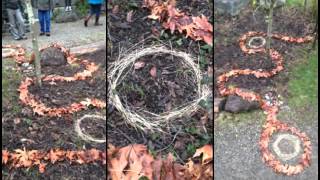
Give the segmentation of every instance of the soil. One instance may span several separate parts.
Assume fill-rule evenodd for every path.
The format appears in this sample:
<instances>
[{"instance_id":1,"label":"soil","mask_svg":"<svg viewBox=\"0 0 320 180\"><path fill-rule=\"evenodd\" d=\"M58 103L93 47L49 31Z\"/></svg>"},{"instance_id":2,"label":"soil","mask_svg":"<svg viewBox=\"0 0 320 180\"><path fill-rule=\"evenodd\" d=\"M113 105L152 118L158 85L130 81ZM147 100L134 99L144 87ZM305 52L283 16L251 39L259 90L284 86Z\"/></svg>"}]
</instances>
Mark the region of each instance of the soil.
<instances>
[{"instance_id":1,"label":"soil","mask_svg":"<svg viewBox=\"0 0 320 180\"><path fill-rule=\"evenodd\" d=\"M104 143L100 144L96 144L84 141L75 134L74 127L75 120L80 118L86 114L94 114L106 116L106 111L94 108L85 110L74 114L61 117L42 117L34 115L31 108L19 104L17 98L17 101L2 107L2 149L6 149L10 150L26 148L47 151L53 148L69 149L76 150L94 148L101 150L106 150L106 146ZM95 97L106 101L106 49L104 49L93 53L80 56L81 59L86 59L101 66L98 71L94 73L93 78L83 81L78 81L70 83L58 83L54 86L44 82L41 90L31 85L30 92L47 105L51 107L66 106L76 101L80 101L88 97L92 98ZM28 170L24 168L14 169L10 170L7 166L3 167L2 172L2 179L84 179L106 179L106 170L104 165L97 163L82 165L70 165L69 162L61 162L53 164L47 164L46 171L42 174L39 173L37 167L33 167ZM89 119L84 119L80 126L88 134L96 138L103 138L106 134L106 128L105 121L93 121ZM47 74L72 75L73 73L81 71L82 67L72 67L68 65L61 67L49 66L42 69L43 74ZM16 119L15 123L12 119Z\"/></svg>"},{"instance_id":2,"label":"soil","mask_svg":"<svg viewBox=\"0 0 320 180\"><path fill-rule=\"evenodd\" d=\"M75 102L79 102L87 98L97 98L106 101L106 90L105 92L106 84L106 79L101 77L102 74L98 75L94 74L94 78L87 81L76 81L71 83L65 82L58 82L54 85L50 85L50 82L43 82L43 86L40 90L35 84L29 87L29 92L35 95L36 98L50 107L67 106ZM78 65L82 67L74 67L74 65L68 64L57 71L57 68L54 68L54 66L46 66L43 70L42 68L43 73L50 75L51 74L55 74L65 76L71 76L77 72L83 71L85 68L80 65ZM106 51L102 50L95 53L95 58L101 59L105 55ZM102 73L105 68L103 68L106 64L102 62L98 62L101 60L94 61L90 61L102 66Z\"/></svg>"},{"instance_id":3,"label":"soil","mask_svg":"<svg viewBox=\"0 0 320 180\"><path fill-rule=\"evenodd\" d=\"M184 105L193 100L196 99L196 85L195 78L191 71L188 71L188 67L184 67L181 62L182 60L176 57L163 54L160 56L146 56L137 60L139 62L146 62L145 67L138 70L130 70L125 79L117 89L123 103L127 103L136 108L142 108L151 112L159 114L166 111L169 111L182 105ZM153 78L150 74L150 70L155 67L157 71L157 76Z\"/></svg>"},{"instance_id":4,"label":"soil","mask_svg":"<svg viewBox=\"0 0 320 180\"><path fill-rule=\"evenodd\" d=\"M249 113L231 114L224 112L214 114L214 175L214 179L224 179L228 180L241 179L316 179L318 176L318 154L313 152L318 152L318 128L317 124L318 114L317 108L309 106L303 110L304 107L292 108L280 111L279 118L283 122L289 123L305 132L311 138L313 154L311 158L312 162L310 167L306 168L304 172L295 176L285 176L275 173L262 162L258 144L262 127L266 118L262 111L256 111ZM245 55L240 49L238 43L239 37L249 31L260 31L265 32L267 28L267 24L265 20L265 13L260 11L253 12L252 8L247 8L236 17L219 14L214 14L214 78L214 97L220 97L216 85L216 78L220 75L233 69L262 69L267 70L272 69L274 65L268 55L263 54L251 55ZM252 76L241 76L231 79L229 83L235 86L251 90L260 94L275 88L280 84L286 87L288 80L288 65L299 58L299 49L303 47L305 51L307 45L304 44L300 45L273 40L271 46L282 54L284 58L284 70L274 77L266 79L258 79ZM275 10L274 19L273 32L295 37L300 36L310 35L315 25L310 22L310 18L306 16L300 10L283 8ZM295 159L288 163L296 164ZM309 121L304 120L307 113Z\"/></svg>"},{"instance_id":5,"label":"soil","mask_svg":"<svg viewBox=\"0 0 320 180\"><path fill-rule=\"evenodd\" d=\"M118 86L122 101L129 103L131 107L140 108L156 113L160 113L188 102L194 99L195 93L194 78L181 68L175 56L172 61L171 56L160 55L162 56L147 56L138 60L146 62L145 68L137 70L130 70L128 75L124 79ZM171 128L165 129L166 133L155 132L153 133L147 131L135 130L132 126L128 125L120 113L116 109L108 114L107 127L107 142L115 146L125 146L135 143L147 145L148 149L157 154L167 155L170 151L176 157L178 162L185 162L195 152L195 148L198 148L205 144L213 144L212 137L213 121L213 117L206 118L206 122L202 123L200 119L209 112L204 109L200 110L189 117L184 117L169 122ZM129 48L136 47L145 47L150 45L161 44L178 51L182 51L190 54L197 58L201 57L203 61L201 65L201 70L205 76L208 74L207 69L212 63L212 54L206 50L201 55L199 49L206 44L183 37L186 36L176 32L172 35L170 31L164 30L159 22L148 19L147 16L150 15L150 11L142 7L142 1L137 1L138 8L131 8L134 10L133 23L126 22L127 13L131 10L126 1L121 0L115 2L119 7L119 12L112 14L112 8L114 4L110 5L108 11L108 28L109 32L108 41L108 63L112 63ZM212 11L213 3L204 0L196 1L183 0L177 2L177 8L195 16L201 14L207 15L208 19L212 19L213 15ZM157 75L154 79L149 72L153 65L157 67ZM136 90L130 90L129 86L133 86ZM167 70L171 74L164 74ZM182 70L181 74L176 72ZM140 93L136 89L141 89Z\"/></svg>"},{"instance_id":6,"label":"soil","mask_svg":"<svg viewBox=\"0 0 320 180\"><path fill-rule=\"evenodd\" d=\"M265 13L261 11L258 11L253 14L252 10L248 8L241 13L241 15L235 18L222 14L215 14L214 35L214 77L216 78L223 73L235 69L246 69L248 68L254 70L260 69L269 70L275 66L267 54L246 55L239 49L238 38L249 31L255 31L266 32L267 27L267 23L265 19ZM275 33L297 37L309 35L311 34L314 26L308 17L302 15L294 9L280 9L275 11L274 16L273 33ZM280 79L276 77L269 79L258 79L252 76L240 76L229 81L228 84L236 85L238 87L249 89L259 93L262 93L264 89L274 86L276 82L280 80ZM300 45L289 43L285 43L281 41L273 40L271 44L272 48L277 50L284 56L285 64L295 59L293 55L295 51ZM214 79L214 96L218 97L219 95L216 84L216 79Z\"/></svg>"}]
</instances>

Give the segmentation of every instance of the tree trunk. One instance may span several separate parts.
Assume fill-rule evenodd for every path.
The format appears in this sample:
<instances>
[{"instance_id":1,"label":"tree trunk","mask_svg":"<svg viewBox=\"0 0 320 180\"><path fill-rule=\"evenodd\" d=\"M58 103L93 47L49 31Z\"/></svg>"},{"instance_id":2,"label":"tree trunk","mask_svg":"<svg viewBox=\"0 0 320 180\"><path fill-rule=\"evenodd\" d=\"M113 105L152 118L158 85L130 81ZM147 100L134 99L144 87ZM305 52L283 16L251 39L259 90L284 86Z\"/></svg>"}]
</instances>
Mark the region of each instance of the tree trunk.
<instances>
[{"instance_id":1,"label":"tree trunk","mask_svg":"<svg viewBox=\"0 0 320 180\"><path fill-rule=\"evenodd\" d=\"M34 19L34 17L32 8L30 0L29 0L26 2L28 14L30 23L31 23L31 34L32 38L33 50L35 57L35 68L36 74L37 84L40 88L42 87L41 76L41 69L40 58L40 54L38 44L37 34L38 30L38 24L36 19Z\"/></svg>"},{"instance_id":2,"label":"tree trunk","mask_svg":"<svg viewBox=\"0 0 320 180\"><path fill-rule=\"evenodd\" d=\"M307 7L307 0L304 0L304 13L306 13Z\"/></svg>"},{"instance_id":3,"label":"tree trunk","mask_svg":"<svg viewBox=\"0 0 320 180\"><path fill-rule=\"evenodd\" d=\"M276 0L271 0L270 3L269 11L268 22L267 36L266 49L269 50L271 45L272 29L273 17L273 13L274 7Z\"/></svg>"}]
</instances>

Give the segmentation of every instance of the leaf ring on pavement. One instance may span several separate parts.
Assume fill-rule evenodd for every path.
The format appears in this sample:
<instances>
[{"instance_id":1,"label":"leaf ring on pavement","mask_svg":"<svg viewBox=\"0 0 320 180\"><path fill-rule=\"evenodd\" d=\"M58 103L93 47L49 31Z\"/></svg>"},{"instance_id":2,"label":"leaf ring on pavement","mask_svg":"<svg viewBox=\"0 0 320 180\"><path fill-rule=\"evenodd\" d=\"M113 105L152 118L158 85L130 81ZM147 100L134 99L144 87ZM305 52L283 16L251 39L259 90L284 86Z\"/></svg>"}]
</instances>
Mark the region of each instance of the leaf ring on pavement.
<instances>
[{"instance_id":1,"label":"leaf ring on pavement","mask_svg":"<svg viewBox=\"0 0 320 180\"><path fill-rule=\"evenodd\" d=\"M286 161L290 160L294 158L300 153L301 149L300 143L300 139L296 136L289 134L280 134L277 138L273 144L273 149L277 155L281 160ZM283 153L279 145L282 140L286 140L290 142L293 146L294 150L294 152L290 153Z\"/></svg>"}]
</instances>

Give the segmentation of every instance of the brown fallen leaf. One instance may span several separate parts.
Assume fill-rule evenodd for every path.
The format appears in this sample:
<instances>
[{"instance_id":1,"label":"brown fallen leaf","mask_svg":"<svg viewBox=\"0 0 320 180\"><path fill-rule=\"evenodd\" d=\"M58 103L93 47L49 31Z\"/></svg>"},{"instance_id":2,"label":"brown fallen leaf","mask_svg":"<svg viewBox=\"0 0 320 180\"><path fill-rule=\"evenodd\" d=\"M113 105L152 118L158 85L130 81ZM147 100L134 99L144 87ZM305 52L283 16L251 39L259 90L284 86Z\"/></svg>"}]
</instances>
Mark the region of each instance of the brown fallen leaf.
<instances>
[{"instance_id":1,"label":"brown fallen leaf","mask_svg":"<svg viewBox=\"0 0 320 180\"><path fill-rule=\"evenodd\" d=\"M158 77L157 76L157 68L154 66L153 66L150 71L150 75L154 78Z\"/></svg>"},{"instance_id":2,"label":"brown fallen leaf","mask_svg":"<svg viewBox=\"0 0 320 180\"><path fill-rule=\"evenodd\" d=\"M14 120L14 124L17 124L15 125L20 124L21 120L20 118L15 118Z\"/></svg>"},{"instance_id":3,"label":"brown fallen leaf","mask_svg":"<svg viewBox=\"0 0 320 180\"><path fill-rule=\"evenodd\" d=\"M134 21L132 20L133 14L133 10L132 10L128 12L127 15L126 19L128 23L129 22L130 23Z\"/></svg>"},{"instance_id":4,"label":"brown fallen leaf","mask_svg":"<svg viewBox=\"0 0 320 180\"><path fill-rule=\"evenodd\" d=\"M119 11L119 5L115 5L112 10L113 15L114 14L117 14Z\"/></svg>"},{"instance_id":5,"label":"brown fallen leaf","mask_svg":"<svg viewBox=\"0 0 320 180\"><path fill-rule=\"evenodd\" d=\"M7 150L2 150L2 164L6 164L8 162L10 154Z\"/></svg>"},{"instance_id":6,"label":"brown fallen leaf","mask_svg":"<svg viewBox=\"0 0 320 180\"><path fill-rule=\"evenodd\" d=\"M134 69L137 70L138 70L144 67L145 66L145 62L141 61L137 61L134 65Z\"/></svg>"},{"instance_id":7,"label":"brown fallen leaf","mask_svg":"<svg viewBox=\"0 0 320 180\"><path fill-rule=\"evenodd\" d=\"M202 159L202 164L205 164L211 161L213 157L213 150L212 145L206 145L202 147L198 149L197 149L193 157L197 157L201 155L202 154L203 154Z\"/></svg>"}]
</instances>

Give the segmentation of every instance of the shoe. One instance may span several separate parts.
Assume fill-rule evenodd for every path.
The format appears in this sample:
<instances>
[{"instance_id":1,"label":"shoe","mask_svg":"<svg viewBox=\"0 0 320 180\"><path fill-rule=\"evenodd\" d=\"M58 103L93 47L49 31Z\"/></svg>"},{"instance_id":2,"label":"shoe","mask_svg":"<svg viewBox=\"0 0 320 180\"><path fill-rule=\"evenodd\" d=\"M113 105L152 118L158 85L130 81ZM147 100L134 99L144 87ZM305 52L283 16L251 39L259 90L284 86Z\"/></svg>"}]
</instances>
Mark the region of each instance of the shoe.
<instances>
[{"instance_id":1,"label":"shoe","mask_svg":"<svg viewBox=\"0 0 320 180\"><path fill-rule=\"evenodd\" d=\"M46 36L50 36L50 32L48 32L47 31Z\"/></svg>"},{"instance_id":2,"label":"shoe","mask_svg":"<svg viewBox=\"0 0 320 180\"><path fill-rule=\"evenodd\" d=\"M99 17L100 16L96 17L95 22L96 23L93 25L98 26L103 25L99 23Z\"/></svg>"},{"instance_id":3,"label":"shoe","mask_svg":"<svg viewBox=\"0 0 320 180\"><path fill-rule=\"evenodd\" d=\"M68 6L66 7L65 8L65 12L69 11L68 10Z\"/></svg>"},{"instance_id":4,"label":"shoe","mask_svg":"<svg viewBox=\"0 0 320 180\"><path fill-rule=\"evenodd\" d=\"M102 24L97 22L93 25L98 26L104 25Z\"/></svg>"},{"instance_id":5,"label":"shoe","mask_svg":"<svg viewBox=\"0 0 320 180\"><path fill-rule=\"evenodd\" d=\"M27 36L26 35L22 35L21 38L25 40L26 38L27 40Z\"/></svg>"},{"instance_id":6,"label":"shoe","mask_svg":"<svg viewBox=\"0 0 320 180\"><path fill-rule=\"evenodd\" d=\"M38 35L42 36L45 35L45 34L46 33L42 32Z\"/></svg>"},{"instance_id":7,"label":"shoe","mask_svg":"<svg viewBox=\"0 0 320 180\"><path fill-rule=\"evenodd\" d=\"M72 11L72 7L70 6L69 5L69 10Z\"/></svg>"}]
</instances>

